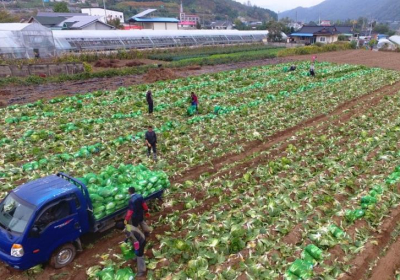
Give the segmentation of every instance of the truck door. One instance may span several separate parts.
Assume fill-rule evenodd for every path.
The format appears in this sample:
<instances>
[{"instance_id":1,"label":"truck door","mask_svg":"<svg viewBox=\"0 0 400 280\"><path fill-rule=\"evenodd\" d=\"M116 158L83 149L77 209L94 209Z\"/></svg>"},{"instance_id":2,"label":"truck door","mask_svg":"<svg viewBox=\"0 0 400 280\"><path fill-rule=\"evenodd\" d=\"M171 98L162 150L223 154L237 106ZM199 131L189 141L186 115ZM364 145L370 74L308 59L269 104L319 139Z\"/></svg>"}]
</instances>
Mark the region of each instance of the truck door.
<instances>
[{"instance_id":1,"label":"truck door","mask_svg":"<svg viewBox=\"0 0 400 280\"><path fill-rule=\"evenodd\" d=\"M38 215L32 227L38 234L29 236L29 243L32 251L41 262L47 261L50 258L53 251L63 244L71 242L76 239L81 235L80 230L81 232L78 214L76 210L76 204L75 199L72 197L60 200L45 207Z\"/></svg>"}]
</instances>

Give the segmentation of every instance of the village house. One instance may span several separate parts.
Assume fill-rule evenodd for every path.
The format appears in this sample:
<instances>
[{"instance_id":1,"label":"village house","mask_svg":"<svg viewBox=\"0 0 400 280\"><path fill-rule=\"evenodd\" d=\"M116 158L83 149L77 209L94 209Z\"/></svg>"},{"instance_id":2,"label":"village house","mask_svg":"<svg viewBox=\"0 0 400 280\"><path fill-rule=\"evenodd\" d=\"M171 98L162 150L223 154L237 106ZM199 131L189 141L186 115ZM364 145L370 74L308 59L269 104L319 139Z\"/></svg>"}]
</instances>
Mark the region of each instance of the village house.
<instances>
[{"instance_id":1,"label":"village house","mask_svg":"<svg viewBox=\"0 0 400 280\"><path fill-rule=\"evenodd\" d=\"M352 37L353 33L353 28L350 26L304 26L296 32L291 34L290 37L291 42L309 44L319 43L326 44L333 43L339 40L339 35L343 35L347 37Z\"/></svg>"}]
</instances>

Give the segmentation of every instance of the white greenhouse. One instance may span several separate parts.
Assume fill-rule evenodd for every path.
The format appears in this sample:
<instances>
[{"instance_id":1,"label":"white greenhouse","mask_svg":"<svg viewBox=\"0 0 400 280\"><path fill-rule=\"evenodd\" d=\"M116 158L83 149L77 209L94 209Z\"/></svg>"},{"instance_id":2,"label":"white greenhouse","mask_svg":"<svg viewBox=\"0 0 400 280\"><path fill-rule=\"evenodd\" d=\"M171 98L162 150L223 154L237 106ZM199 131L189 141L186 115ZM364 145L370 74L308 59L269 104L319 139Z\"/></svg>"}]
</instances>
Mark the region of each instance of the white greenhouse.
<instances>
[{"instance_id":1,"label":"white greenhouse","mask_svg":"<svg viewBox=\"0 0 400 280\"><path fill-rule=\"evenodd\" d=\"M165 30L161 31L153 30L118 30L102 31L54 30L53 33L57 49L62 50L74 50L78 51L85 50L110 50L121 49L144 48L165 47L206 45L225 44L235 44L261 42L268 37L268 31L248 31L226 30Z\"/></svg>"},{"instance_id":2,"label":"white greenhouse","mask_svg":"<svg viewBox=\"0 0 400 280\"><path fill-rule=\"evenodd\" d=\"M0 56L8 58L22 58L45 57L55 56L56 50L52 32L48 28L36 23L27 24L19 23L8 23L4 24L0 24Z\"/></svg>"},{"instance_id":3,"label":"white greenhouse","mask_svg":"<svg viewBox=\"0 0 400 280\"><path fill-rule=\"evenodd\" d=\"M400 35L393 35L395 36L391 36L389 39L390 41L396 43L394 44L400 45Z\"/></svg>"},{"instance_id":4,"label":"white greenhouse","mask_svg":"<svg viewBox=\"0 0 400 280\"><path fill-rule=\"evenodd\" d=\"M25 24L19 23L0 24L0 56L10 58L28 58L39 57L44 58L67 52L78 52L88 50L96 51L126 49L150 48L211 45L222 44L239 44L259 42L265 41L268 36L268 31L249 31L227 30L165 30L161 31L151 30L93 30L89 31L85 30L51 30L37 23Z\"/></svg>"}]
</instances>

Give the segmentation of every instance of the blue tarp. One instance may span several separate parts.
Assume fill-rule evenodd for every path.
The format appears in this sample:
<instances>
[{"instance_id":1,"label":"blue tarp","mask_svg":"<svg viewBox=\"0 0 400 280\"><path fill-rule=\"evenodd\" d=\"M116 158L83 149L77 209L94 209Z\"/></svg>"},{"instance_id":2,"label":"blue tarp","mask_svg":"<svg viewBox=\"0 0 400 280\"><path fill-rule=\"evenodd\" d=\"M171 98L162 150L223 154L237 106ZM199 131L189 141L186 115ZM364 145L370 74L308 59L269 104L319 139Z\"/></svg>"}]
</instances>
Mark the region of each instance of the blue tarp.
<instances>
[{"instance_id":1,"label":"blue tarp","mask_svg":"<svg viewBox=\"0 0 400 280\"><path fill-rule=\"evenodd\" d=\"M315 36L311 33L292 33L291 36L302 37L312 37Z\"/></svg>"}]
</instances>

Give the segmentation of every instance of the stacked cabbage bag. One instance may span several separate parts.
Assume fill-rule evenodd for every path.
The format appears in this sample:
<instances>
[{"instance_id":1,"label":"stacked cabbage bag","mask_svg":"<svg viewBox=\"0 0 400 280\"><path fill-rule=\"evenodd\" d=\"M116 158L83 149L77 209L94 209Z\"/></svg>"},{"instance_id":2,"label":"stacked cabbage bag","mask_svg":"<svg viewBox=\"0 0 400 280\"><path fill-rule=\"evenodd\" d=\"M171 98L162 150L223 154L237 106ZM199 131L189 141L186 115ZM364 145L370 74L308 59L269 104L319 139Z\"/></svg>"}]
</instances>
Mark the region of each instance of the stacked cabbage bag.
<instances>
[{"instance_id":1,"label":"stacked cabbage bag","mask_svg":"<svg viewBox=\"0 0 400 280\"><path fill-rule=\"evenodd\" d=\"M115 212L118 210L127 206L130 197L128 193L128 188L132 186L135 190L145 198L156 192L169 187L170 183L166 174L162 171L152 171L143 165L139 164L138 166L121 164L118 168L111 166L106 167L101 173L97 175L92 173L87 174L82 178L77 178L87 186L92 203L95 219L98 220Z\"/></svg>"}]
</instances>

